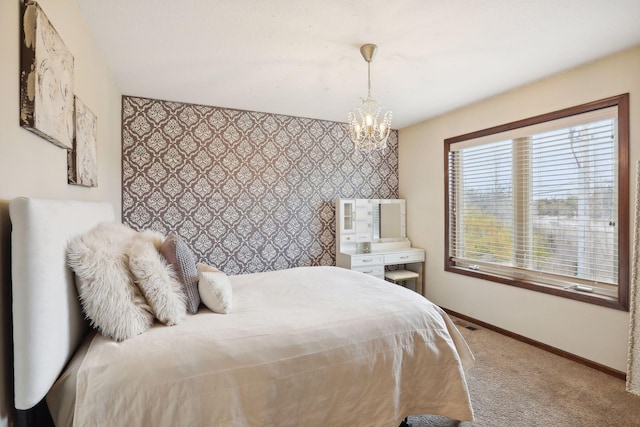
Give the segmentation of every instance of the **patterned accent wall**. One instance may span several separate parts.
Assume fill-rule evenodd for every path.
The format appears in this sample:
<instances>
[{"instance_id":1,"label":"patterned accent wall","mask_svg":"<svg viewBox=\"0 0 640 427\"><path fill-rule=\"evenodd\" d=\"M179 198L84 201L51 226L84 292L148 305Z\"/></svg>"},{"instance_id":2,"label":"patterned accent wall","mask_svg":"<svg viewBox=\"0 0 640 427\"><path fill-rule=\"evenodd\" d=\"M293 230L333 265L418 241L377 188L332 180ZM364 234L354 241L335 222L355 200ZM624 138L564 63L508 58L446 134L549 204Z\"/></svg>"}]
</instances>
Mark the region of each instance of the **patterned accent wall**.
<instances>
[{"instance_id":1,"label":"patterned accent wall","mask_svg":"<svg viewBox=\"0 0 640 427\"><path fill-rule=\"evenodd\" d=\"M310 119L124 96L122 118L122 171L123 222L136 229L152 229L165 233L175 231L187 241L198 259L231 274L275 270L306 265L335 265L335 221L334 200L339 197L378 198L398 198L397 131L392 132L386 151L367 155L356 152L348 136L346 124Z\"/></svg>"}]
</instances>

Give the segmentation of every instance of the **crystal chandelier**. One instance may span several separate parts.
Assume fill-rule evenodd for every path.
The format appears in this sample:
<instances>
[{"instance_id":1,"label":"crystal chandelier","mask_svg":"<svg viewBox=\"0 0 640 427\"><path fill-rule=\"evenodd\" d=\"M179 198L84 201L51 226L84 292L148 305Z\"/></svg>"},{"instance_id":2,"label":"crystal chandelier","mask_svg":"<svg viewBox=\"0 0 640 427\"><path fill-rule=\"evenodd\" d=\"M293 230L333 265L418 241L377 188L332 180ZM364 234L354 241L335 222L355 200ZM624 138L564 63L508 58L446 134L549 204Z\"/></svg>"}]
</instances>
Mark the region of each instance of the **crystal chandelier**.
<instances>
[{"instance_id":1,"label":"crystal chandelier","mask_svg":"<svg viewBox=\"0 0 640 427\"><path fill-rule=\"evenodd\" d=\"M374 44L366 44L360 47L360 51L368 66L368 94L366 99L361 98L363 103L358 107L349 112L348 117L349 132L351 140L353 141L357 150L364 152L368 152L385 149L387 146L387 141L391 128L392 112L381 107L371 96L371 82L370 71L371 63L376 53L378 47Z\"/></svg>"}]
</instances>

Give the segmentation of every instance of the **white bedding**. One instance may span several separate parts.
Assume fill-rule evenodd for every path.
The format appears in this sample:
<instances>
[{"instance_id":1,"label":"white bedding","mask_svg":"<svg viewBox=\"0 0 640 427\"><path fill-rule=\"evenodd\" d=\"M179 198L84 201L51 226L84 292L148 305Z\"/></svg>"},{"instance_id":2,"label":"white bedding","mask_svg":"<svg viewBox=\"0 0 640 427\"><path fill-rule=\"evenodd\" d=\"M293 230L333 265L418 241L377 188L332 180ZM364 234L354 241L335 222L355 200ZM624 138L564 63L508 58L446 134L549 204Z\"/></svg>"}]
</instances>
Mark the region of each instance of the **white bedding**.
<instances>
[{"instance_id":1,"label":"white bedding","mask_svg":"<svg viewBox=\"0 0 640 427\"><path fill-rule=\"evenodd\" d=\"M76 394L73 426L327 426L356 425L396 427L405 416L412 414L439 414L455 419L471 421L473 416L463 369L473 363L473 357L462 337L444 312L415 292L360 273L334 267L301 267L287 270L230 277L233 289L233 311L229 314L215 314L204 308L177 326L156 325L145 334L117 343L96 333L76 372L63 374L47 399L59 425L65 425L64 409L54 407L60 400L60 391L74 381Z\"/></svg>"}]
</instances>

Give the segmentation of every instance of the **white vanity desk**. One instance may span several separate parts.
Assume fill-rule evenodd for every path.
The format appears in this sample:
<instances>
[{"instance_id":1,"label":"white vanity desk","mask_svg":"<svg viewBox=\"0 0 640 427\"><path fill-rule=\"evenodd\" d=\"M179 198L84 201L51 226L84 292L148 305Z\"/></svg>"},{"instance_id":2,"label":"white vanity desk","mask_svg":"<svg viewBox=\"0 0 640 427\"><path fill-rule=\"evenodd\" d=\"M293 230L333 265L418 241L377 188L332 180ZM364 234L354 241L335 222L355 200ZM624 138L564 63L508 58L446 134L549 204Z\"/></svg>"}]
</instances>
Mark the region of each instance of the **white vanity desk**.
<instances>
[{"instance_id":1,"label":"white vanity desk","mask_svg":"<svg viewBox=\"0 0 640 427\"><path fill-rule=\"evenodd\" d=\"M417 282L416 291L424 296L424 275L425 253L424 249L411 247L411 242L406 236L406 216L405 199L337 199L336 204L336 266L350 269L384 279L385 275L385 266L392 265L404 265L405 269L417 272L419 276Z\"/></svg>"}]
</instances>

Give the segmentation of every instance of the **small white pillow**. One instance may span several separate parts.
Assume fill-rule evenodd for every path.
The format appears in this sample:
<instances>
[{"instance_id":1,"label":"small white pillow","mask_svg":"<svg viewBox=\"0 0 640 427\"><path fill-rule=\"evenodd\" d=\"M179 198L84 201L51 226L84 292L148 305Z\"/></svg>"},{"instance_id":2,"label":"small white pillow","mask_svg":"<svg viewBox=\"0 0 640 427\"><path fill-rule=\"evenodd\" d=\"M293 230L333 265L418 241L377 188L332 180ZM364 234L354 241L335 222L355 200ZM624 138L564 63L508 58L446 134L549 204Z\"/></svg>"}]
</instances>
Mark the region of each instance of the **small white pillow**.
<instances>
[{"instance_id":1,"label":"small white pillow","mask_svg":"<svg viewBox=\"0 0 640 427\"><path fill-rule=\"evenodd\" d=\"M198 274L198 288L201 300L209 310L217 313L226 314L231 311L232 301L232 290L230 281L227 275L213 267L202 263L197 264Z\"/></svg>"}]
</instances>

